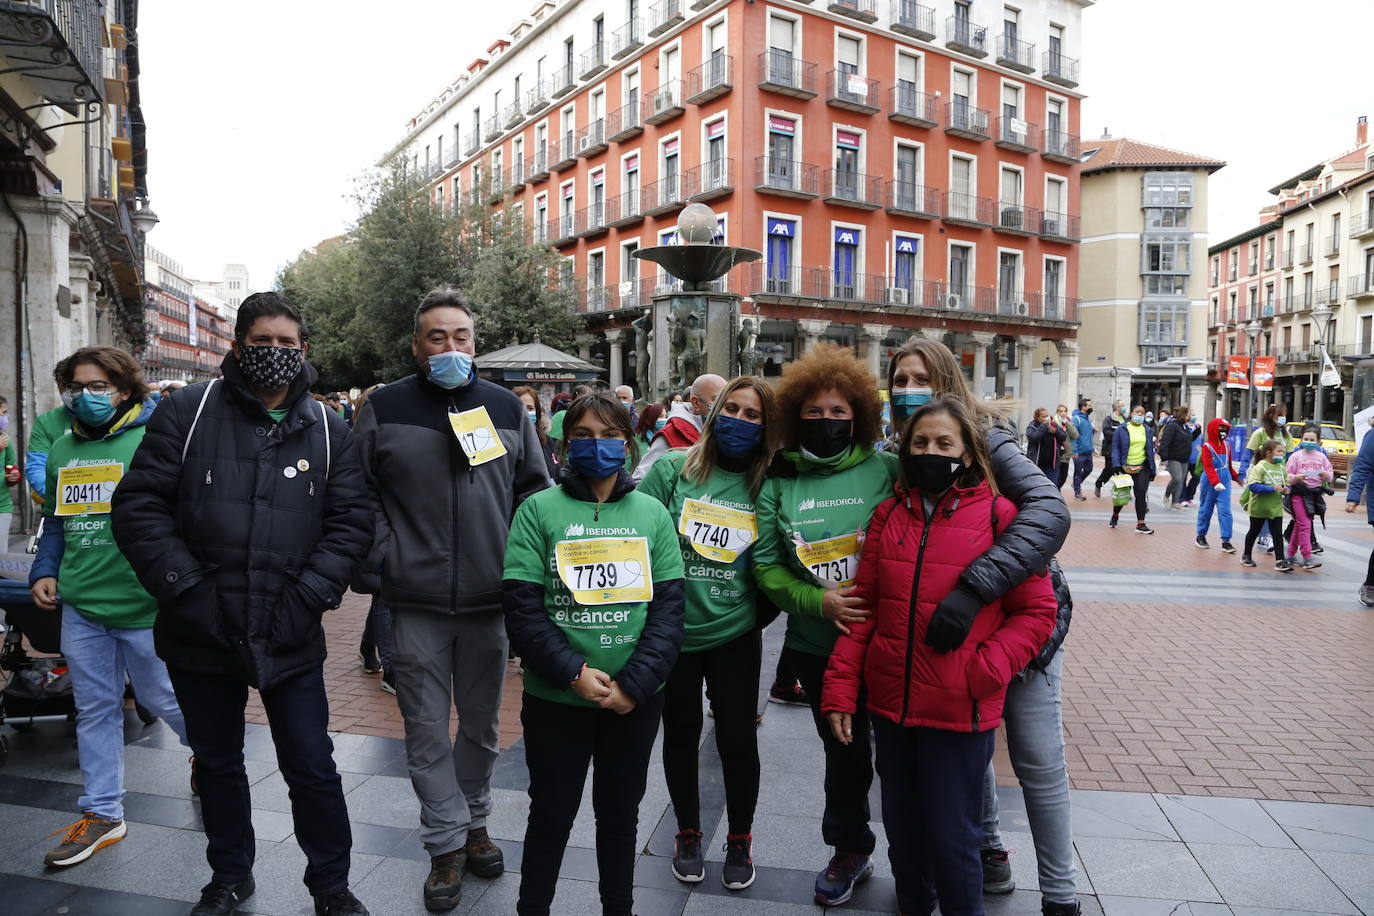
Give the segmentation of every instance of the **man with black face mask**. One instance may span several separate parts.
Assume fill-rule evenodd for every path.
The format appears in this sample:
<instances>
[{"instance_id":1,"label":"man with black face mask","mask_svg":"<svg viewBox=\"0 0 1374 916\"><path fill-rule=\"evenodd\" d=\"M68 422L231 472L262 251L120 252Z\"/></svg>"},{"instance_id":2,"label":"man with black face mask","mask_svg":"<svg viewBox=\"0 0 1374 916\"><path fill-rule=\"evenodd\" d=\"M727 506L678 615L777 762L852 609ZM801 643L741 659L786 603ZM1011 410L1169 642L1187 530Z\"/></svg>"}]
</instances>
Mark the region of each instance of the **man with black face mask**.
<instances>
[{"instance_id":1,"label":"man with black face mask","mask_svg":"<svg viewBox=\"0 0 1374 916\"><path fill-rule=\"evenodd\" d=\"M273 292L245 298L238 312L234 343L221 364L222 377L169 393L153 412L146 434L113 497L112 522L116 542L159 607L153 632L158 655L166 662L192 748L212 876L192 916L231 914L252 894L255 845L243 755L244 711L249 686L257 688L269 720L282 776L290 790L296 840L308 860L304 880L315 901L315 914L356 916L368 912L348 889L351 842L350 824L327 730L329 714L322 669L326 651L321 616L337 606L370 542L372 519L357 447L343 419L309 396L317 375L306 361L307 337L300 310Z\"/></svg>"}]
</instances>

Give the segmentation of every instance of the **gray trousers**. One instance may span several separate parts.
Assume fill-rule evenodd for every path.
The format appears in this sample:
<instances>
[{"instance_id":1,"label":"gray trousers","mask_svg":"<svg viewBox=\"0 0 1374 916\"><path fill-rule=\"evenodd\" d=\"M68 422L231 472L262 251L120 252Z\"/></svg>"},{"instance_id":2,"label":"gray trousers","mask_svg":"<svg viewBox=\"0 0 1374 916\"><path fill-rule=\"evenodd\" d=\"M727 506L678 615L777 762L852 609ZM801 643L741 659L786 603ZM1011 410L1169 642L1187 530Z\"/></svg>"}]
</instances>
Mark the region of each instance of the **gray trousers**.
<instances>
[{"instance_id":1,"label":"gray trousers","mask_svg":"<svg viewBox=\"0 0 1374 916\"><path fill-rule=\"evenodd\" d=\"M508 642L502 613L447 615L413 611L394 611L394 645L392 657L399 706L405 721L407 761L413 787L421 806L421 840L432 857L464 847L469 830L484 827L492 807L490 778L498 752L498 717L502 696ZM456 709L459 721L456 740L450 738L450 715Z\"/></svg>"}]
</instances>

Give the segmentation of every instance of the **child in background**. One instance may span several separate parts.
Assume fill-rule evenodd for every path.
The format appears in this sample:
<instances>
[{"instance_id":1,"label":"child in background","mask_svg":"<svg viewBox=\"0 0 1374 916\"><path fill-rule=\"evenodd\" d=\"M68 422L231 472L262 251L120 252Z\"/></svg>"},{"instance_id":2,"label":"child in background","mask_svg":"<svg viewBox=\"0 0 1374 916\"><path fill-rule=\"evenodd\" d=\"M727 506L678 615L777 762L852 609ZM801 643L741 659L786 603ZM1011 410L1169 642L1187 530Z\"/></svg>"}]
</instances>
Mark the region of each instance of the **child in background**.
<instances>
[{"instance_id":1,"label":"child in background","mask_svg":"<svg viewBox=\"0 0 1374 916\"><path fill-rule=\"evenodd\" d=\"M1304 427L1299 447L1287 460L1287 473L1291 489L1290 500L1294 526L1288 552L1294 565L1311 569L1320 567L1322 562L1312 559L1312 519L1315 512L1315 502L1322 494L1325 484L1333 479L1333 470L1329 459L1320 447L1318 427L1313 423ZM1301 549L1302 557L1297 556Z\"/></svg>"},{"instance_id":2,"label":"child in background","mask_svg":"<svg viewBox=\"0 0 1374 916\"><path fill-rule=\"evenodd\" d=\"M1250 515L1250 526L1245 538L1242 565L1249 567L1257 566L1252 557L1252 551L1258 536L1267 524L1274 545L1283 546L1282 534L1283 498L1289 491L1283 455L1283 442L1269 438L1258 444L1246 480L1246 493L1242 498L1242 506ZM1293 568L1279 551L1275 558L1275 569L1290 574Z\"/></svg>"}]
</instances>

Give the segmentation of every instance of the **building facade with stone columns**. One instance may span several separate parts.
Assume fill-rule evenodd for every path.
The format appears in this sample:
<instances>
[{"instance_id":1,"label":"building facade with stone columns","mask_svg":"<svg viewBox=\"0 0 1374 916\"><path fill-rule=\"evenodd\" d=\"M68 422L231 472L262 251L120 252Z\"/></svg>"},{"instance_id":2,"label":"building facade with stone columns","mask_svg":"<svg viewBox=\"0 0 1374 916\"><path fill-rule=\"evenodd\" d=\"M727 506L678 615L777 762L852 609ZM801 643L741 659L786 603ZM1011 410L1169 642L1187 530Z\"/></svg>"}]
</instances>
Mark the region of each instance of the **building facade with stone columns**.
<instances>
[{"instance_id":1,"label":"building facade with stone columns","mask_svg":"<svg viewBox=\"0 0 1374 916\"><path fill-rule=\"evenodd\" d=\"M1218 160L1127 138L1102 137L1083 143L1082 185L1083 235L1080 250L1081 307L1079 388L1101 406L1118 399L1158 412L1183 404L1183 373L1187 371L1187 403L1196 414L1211 418L1216 404L1215 380L1203 365L1181 366L1168 361L1179 358L1206 358L1208 176L1226 164Z\"/></svg>"},{"instance_id":2,"label":"building facade with stone columns","mask_svg":"<svg viewBox=\"0 0 1374 916\"><path fill-rule=\"evenodd\" d=\"M912 333L937 334L958 352L979 389L990 394L1033 390L1036 397L1072 399L1077 309L1080 12L1093 0L1030 0L1013 8L981 0L833 0L658 0L566 0L538 4L418 116L385 161L398 159L427 177L436 200L477 200L523 217L534 239L564 254L576 279L591 340L585 354L606 364L610 378L633 379L634 345L620 336L652 296L674 289L674 279L630 255L639 247L676 243L675 218L686 202L705 201L719 214L719 240L763 251L763 260L734 269L719 285L739 297L739 313L755 318L761 371L769 377L821 339L852 346L877 370ZM1039 358L1026 365L1031 350L1053 353L1049 376Z\"/></svg>"}]
</instances>

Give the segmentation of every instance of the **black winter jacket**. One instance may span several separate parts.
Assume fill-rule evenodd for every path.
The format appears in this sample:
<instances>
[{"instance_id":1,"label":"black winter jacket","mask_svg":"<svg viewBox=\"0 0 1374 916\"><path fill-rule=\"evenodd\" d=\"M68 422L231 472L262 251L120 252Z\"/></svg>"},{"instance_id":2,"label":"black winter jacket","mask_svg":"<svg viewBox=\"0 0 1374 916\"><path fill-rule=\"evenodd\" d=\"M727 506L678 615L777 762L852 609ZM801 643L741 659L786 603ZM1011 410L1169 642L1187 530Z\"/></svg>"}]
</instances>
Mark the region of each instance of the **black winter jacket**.
<instances>
[{"instance_id":1,"label":"black winter jacket","mask_svg":"<svg viewBox=\"0 0 1374 916\"><path fill-rule=\"evenodd\" d=\"M1165 425L1160 437L1158 453L1160 459L1166 461L1177 461L1187 465L1192 454L1192 442L1201 434L1201 427L1197 428L1191 434L1180 422L1172 421Z\"/></svg>"},{"instance_id":2,"label":"black winter jacket","mask_svg":"<svg viewBox=\"0 0 1374 916\"><path fill-rule=\"evenodd\" d=\"M169 666L232 677L262 689L322 663L326 653L321 614L337 606L371 539L372 519L357 449L344 419L309 397L317 373L307 364L291 384L284 405L290 411L280 424L273 421L244 378L234 355L224 358L221 379L189 386L163 399L153 415L143 441L113 498L112 523L116 540L144 586L160 603L154 630L157 653ZM211 384L203 410L187 443L198 405Z\"/></svg>"}]
</instances>

